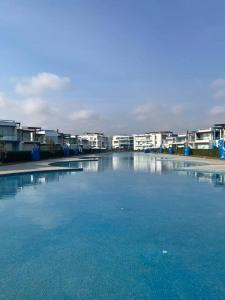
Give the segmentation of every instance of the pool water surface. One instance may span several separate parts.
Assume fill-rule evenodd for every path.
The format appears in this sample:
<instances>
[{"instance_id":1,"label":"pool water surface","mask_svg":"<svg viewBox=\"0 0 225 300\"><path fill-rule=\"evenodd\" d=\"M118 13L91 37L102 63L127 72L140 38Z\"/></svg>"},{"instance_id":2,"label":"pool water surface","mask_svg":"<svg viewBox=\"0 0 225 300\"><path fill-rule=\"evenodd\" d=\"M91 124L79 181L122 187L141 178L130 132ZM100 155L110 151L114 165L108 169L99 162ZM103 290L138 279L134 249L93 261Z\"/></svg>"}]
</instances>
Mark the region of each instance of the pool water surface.
<instances>
[{"instance_id":1,"label":"pool water surface","mask_svg":"<svg viewBox=\"0 0 225 300\"><path fill-rule=\"evenodd\" d=\"M98 161L79 162L75 165L84 168L84 172L58 172L17 175L0 178L0 299L139 299L225 299L225 175L176 170L192 163L162 159L150 155L139 153L103 154Z\"/></svg>"}]
</instances>

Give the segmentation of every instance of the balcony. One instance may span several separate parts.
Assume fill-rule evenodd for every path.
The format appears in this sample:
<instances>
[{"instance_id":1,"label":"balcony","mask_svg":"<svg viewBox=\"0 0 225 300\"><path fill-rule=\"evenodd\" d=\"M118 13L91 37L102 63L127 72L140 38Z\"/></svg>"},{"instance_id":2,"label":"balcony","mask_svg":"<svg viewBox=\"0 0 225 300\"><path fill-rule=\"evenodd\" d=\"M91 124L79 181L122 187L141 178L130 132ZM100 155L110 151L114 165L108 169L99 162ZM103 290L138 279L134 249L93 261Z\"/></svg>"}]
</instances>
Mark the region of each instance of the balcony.
<instances>
[{"instance_id":1,"label":"balcony","mask_svg":"<svg viewBox=\"0 0 225 300\"><path fill-rule=\"evenodd\" d=\"M17 136L0 136L0 141L9 142L17 142L18 141Z\"/></svg>"},{"instance_id":2,"label":"balcony","mask_svg":"<svg viewBox=\"0 0 225 300\"><path fill-rule=\"evenodd\" d=\"M196 138L195 143L210 143L214 142L210 139L209 139L203 138L205 139L197 139Z\"/></svg>"}]
</instances>

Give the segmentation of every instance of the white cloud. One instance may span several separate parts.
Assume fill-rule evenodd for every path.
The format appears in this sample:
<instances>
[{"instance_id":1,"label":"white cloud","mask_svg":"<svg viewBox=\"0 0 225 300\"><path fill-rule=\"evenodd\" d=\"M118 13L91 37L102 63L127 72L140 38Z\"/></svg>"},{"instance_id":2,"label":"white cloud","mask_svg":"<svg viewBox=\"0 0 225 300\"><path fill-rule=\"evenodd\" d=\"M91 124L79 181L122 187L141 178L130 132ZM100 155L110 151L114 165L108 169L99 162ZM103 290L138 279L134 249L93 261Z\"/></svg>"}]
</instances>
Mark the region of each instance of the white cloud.
<instances>
[{"instance_id":1,"label":"white cloud","mask_svg":"<svg viewBox=\"0 0 225 300\"><path fill-rule=\"evenodd\" d=\"M211 86L217 88L220 87L218 88L225 87L225 79L224 78L221 78L217 79L213 81L212 81L211 85L213 85Z\"/></svg>"},{"instance_id":2,"label":"white cloud","mask_svg":"<svg viewBox=\"0 0 225 300\"><path fill-rule=\"evenodd\" d=\"M22 123L22 125L35 126L39 126L45 128L55 129L58 128L63 131L71 133L79 133L85 131L99 131L106 127L104 125L105 120L101 119L97 112L84 104L78 102L65 100L60 102L60 101L55 102L49 94L41 95L41 94L47 91L56 91L67 89L70 85L70 79L67 77L60 77L54 74L48 73L41 73L31 78L24 79L19 81L16 86L16 93L10 97L6 97L3 93L0 92L0 117L6 119L12 119Z\"/></svg>"},{"instance_id":3,"label":"white cloud","mask_svg":"<svg viewBox=\"0 0 225 300\"><path fill-rule=\"evenodd\" d=\"M43 72L36 75L30 78L26 78L20 81L16 84L16 86L15 90L18 95L27 96L37 96L43 94L44 92L51 91L57 91L66 90L71 87L71 82L70 78L66 77L61 77L57 75L56 74Z\"/></svg>"},{"instance_id":4,"label":"white cloud","mask_svg":"<svg viewBox=\"0 0 225 300\"><path fill-rule=\"evenodd\" d=\"M217 79L213 81L212 80L211 87L214 89L213 98L218 99L225 99L225 78L220 78L218 79Z\"/></svg>"},{"instance_id":5,"label":"white cloud","mask_svg":"<svg viewBox=\"0 0 225 300\"><path fill-rule=\"evenodd\" d=\"M221 98L225 98L225 90L218 90L214 93L213 97L214 95L214 98L221 99Z\"/></svg>"},{"instance_id":6,"label":"white cloud","mask_svg":"<svg viewBox=\"0 0 225 300\"><path fill-rule=\"evenodd\" d=\"M92 110L84 109L80 109L82 110L75 111L69 114L69 119L75 121L94 120L98 120L99 118L98 114Z\"/></svg>"},{"instance_id":7,"label":"white cloud","mask_svg":"<svg viewBox=\"0 0 225 300\"><path fill-rule=\"evenodd\" d=\"M172 107L171 105L170 111L171 109L171 113L175 115L179 115L183 114L183 113L185 110L183 106L181 105L173 105Z\"/></svg>"},{"instance_id":8,"label":"white cloud","mask_svg":"<svg viewBox=\"0 0 225 300\"><path fill-rule=\"evenodd\" d=\"M154 102L149 102L142 104L135 107L133 111L133 114L138 121L151 120L158 118L165 117L167 118L171 116L177 116L181 115L184 111L184 107L180 105L167 105Z\"/></svg>"},{"instance_id":9,"label":"white cloud","mask_svg":"<svg viewBox=\"0 0 225 300\"><path fill-rule=\"evenodd\" d=\"M43 100L39 98L30 98L18 103L23 109L24 114L30 115L45 114L49 114L50 112L50 108L48 104Z\"/></svg>"},{"instance_id":10,"label":"white cloud","mask_svg":"<svg viewBox=\"0 0 225 300\"><path fill-rule=\"evenodd\" d=\"M59 116L53 116L53 111L47 101L43 99L39 98L28 98L26 99L21 100L15 99L8 99L7 106L6 106L1 110L7 118L16 120L17 121L22 123L22 125L39 126L46 126L52 122L54 118L55 117L57 121Z\"/></svg>"},{"instance_id":11,"label":"white cloud","mask_svg":"<svg viewBox=\"0 0 225 300\"><path fill-rule=\"evenodd\" d=\"M136 124L136 128L146 128L146 130L164 130L180 128L180 129L187 128L190 126L192 127L191 121L185 120L185 107L179 104L175 104L171 105L157 102L150 101L139 105L134 108L131 115L134 117L133 123Z\"/></svg>"},{"instance_id":12,"label":"white cloud","mask_svg":"<svg viewBox=\"0 0 225 300\"><path fill-rule=\"evenodd\" d=\"M96 130L100 130L102 121L99 116L98 113L93 110L85 108L75 109L75 104L77 107L77 104L64 101L63 103L54 103L50 100L44 99L40 97L31 97L23 99L12 99L4 97L0 93L0 108L1 118L12 119L22 123L22 125L37 126L41 126L39 127L54 129L58 128L73 133L77 133L85 131Z\"/></svg>"},{"instance_id":13,"label":"white cloud","mask_svg":"<svg viewBox=\"0 0 225 300\"><path fill-rule=\"evenodd\" d=\"M133 113L136 119L136 120L141 121L148 119L149 117L160 109L159 105L155 104L150 102L151 103L146 103L139 105L134 108Z\"/></svg>"},{"instance_id":14,"label":"white cloud","mask_svg":"<svg viewBox=\"0 0 225 300\"><path fill-rule=\"evenodd\" d=\"M224 114L224 118L225 116L225 106L214 106L214 107L210 109L209 114L213 116L219 116Z\"/></svg>"},{"instance_id":15,"label":"white cloud","mask_svg":"<svg viewBox=\"0 0 225 300\"><path fill-rule=\"evenodd\" d=\"M215 108L209 113L206 108L199 114L199 106L196 104L193 108L187 105L185 107L178 102L173 104L161 103L157 101L150 101L138 105L131 111L126 111L122 110L118 107L116 111L109 111L109 108L100 107L97 103L94 109L82 102L68 101L53 101L53 97L48 94L48 91L56 92L63 90L68 89L71 84L69 77L63 77L50 73L40 73L33 77L19 80L16 85L16 92L11 98L7 98L0 92L0 112L2 117L12 119L22 123L22 125L39 126L52 129L57 128L65 132L72 133L79 133L87 131L104 131L107 133L125 133L142 132L148 130L158 130L177 129L181 130L188 128L195 128L209 122L210 116L213 117L217 112ZM213 83L216 87L224 82L220 80ZM225 88L216 88L214 92L225 90ZM96 107L99 107L99 111L95 111Z\"/></svg>"},{"instance_id":16,"label":"white cloud","mask_svg":"<svg viewBox=\"0 0 225 300\"><path fill-rule=\"evenodd\" d=\"M6 107L5 106L7 102L7 99L2 92L1 94L0 92L0 108Z\"/></svg>"}]
</instances>

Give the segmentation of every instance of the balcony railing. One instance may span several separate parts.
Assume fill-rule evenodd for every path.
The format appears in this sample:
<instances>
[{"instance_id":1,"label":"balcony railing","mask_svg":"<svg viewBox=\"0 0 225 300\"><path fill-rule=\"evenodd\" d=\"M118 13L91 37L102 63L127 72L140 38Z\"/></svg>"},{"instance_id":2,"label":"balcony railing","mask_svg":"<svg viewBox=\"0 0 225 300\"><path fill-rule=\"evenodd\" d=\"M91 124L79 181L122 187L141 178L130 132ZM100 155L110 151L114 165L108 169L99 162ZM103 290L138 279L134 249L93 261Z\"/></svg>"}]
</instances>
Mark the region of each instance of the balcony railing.
<instances>
[{"instance_id":1,"label":"balcony railing","mask_svg":"<svg viewBox=\"0 0 225 300\"><path fill-rule=\"evenodd\" d=\"M0 136L0 141L18 141L17 136Z\"/></svg>"},{"instance_id":2,"label":"balcony railing","mask_svg":"<svg viewBox=\"0 0 225 300\"><path fill-rule=\"evenodd\" d=\"M210 137L205 137L201 136L203 137L196 137L195 141L196 139L196 141L201 140L205 140L210 141L213 139Z\"/></svg>"}]
</instances>

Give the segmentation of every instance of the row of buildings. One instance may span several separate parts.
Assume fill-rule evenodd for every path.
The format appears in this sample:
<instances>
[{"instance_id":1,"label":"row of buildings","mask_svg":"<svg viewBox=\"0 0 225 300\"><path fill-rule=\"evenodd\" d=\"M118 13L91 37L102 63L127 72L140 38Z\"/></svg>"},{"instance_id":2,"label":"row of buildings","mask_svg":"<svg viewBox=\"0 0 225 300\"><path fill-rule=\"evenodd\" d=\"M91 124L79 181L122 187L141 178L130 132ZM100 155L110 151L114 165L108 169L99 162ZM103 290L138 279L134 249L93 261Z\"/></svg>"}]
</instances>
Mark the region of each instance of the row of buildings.
<instances>
[{"instance_id":1,"label":"row of buildings","mask_svg":"<svg viewBox=\"0 0 225 300\"><path fill-rule=\"evenodd\" d=\"M32 151L36 147L37 147L44 151L51 150L57 151L67 147L71 149L76 149L81 152L85 150L95 149L102 150L107 150L111 149L111 143L110 138L101 133L87 133L83 135L74 135L60 132L57 128L57 130L42 129L41 127L32 127L22 126L21 123L11 120L0 120L0 151Z\"/></svg>"},{"instance_id":2,"label":"row of buildings","mask_svg":"<svg viewBox=\"0 0 225 300\"><path fill-rule=\"evenodd\" d=\"M158 149L162 147L167 149L171 147L178 148L182 148L188 146L193 149L210 149L218 147L219 140L225 140L225 124L216 124L209 128L199 129L195 131L188 131L182 134L176 134L170 131L164 131L150 132L142 134L136 134L128 136L126 135L119 135L113 136L112 141L112 148L116 150L127 150L142 151L145 149Z\"/></svg>"},{"instance_id":3,"label":"row of buildings","mask_svg":"<svg viewBox=\"0 0 225 300\"><path fill-rule=\"evenodd\" d=\"M170 147L181 148L187 145L193 149L211 149L218 146L218 142L222 139L225 140L225 124L216 124L209 128L196 130L197 131L188 131L184 134L176 134L170 131L164 131L150 132L142 134L124 135L115 135L111 137L107 136L102 133L86 133L82 135L74 135L60 132L59 130L47 130L40 127L29 127L23 126L18 122L10 120L0 120L0 145L1 151L32 151L33 147L38 147L42 150L59 150L65 147L72 149L76 149L80 151L88 150L92 149L97 150L127 150L142 151L147 148L149 149L170 148Z\"/></svg>"}]
</instances>

